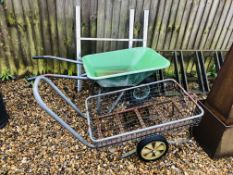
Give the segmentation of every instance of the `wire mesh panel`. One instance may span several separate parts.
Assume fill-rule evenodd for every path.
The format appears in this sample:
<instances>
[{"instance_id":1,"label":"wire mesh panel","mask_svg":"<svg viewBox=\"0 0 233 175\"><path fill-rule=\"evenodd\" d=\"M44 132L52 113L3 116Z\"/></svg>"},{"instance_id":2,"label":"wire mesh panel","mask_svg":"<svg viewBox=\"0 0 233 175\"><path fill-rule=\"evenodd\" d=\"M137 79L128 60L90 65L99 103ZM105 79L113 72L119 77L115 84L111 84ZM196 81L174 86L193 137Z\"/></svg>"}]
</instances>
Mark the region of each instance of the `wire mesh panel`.
<instances>
[{"instance_id":1,"label":"wire mesh panel","mask_svg":"<svg viewBox=\"0 0 233 175\"><path fill-rule=\"evenodd\" d=\"M142 85L131 88L89 97L86 101L88 117L89 133L93 142L98 146L102 146L125 141L141 137L155 133L163 132L171 129L189 125L198 124L203 113L201 108L176 81L168 79L170 80L165 80Z\"/></svg>"}]
</instances>

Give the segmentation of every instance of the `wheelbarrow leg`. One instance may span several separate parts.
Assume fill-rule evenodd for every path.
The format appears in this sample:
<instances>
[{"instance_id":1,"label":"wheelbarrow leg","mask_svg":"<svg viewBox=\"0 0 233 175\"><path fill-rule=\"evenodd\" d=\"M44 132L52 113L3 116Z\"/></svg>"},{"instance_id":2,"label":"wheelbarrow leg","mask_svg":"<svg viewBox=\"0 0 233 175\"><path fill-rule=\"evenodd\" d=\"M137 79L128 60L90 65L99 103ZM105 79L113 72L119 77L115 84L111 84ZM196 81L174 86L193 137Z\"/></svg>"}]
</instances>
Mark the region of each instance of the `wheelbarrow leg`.
<instances>
[{"instance_id":1,"label":"wheelbarrow leg","mask_svg":"<svg viewBox=\"0 0 233 175\"><path fill-rule=\"evenodd\" d=\"M98 96L96 104L96 109L97 113L100 113L100 108L101 98L102 97ZM98 91L98 95L101 94L101 88L99 88Z\"/></svg>"},{"instance_id":2,"label":"wheelbarrow leg","mask_svg":"<svg viewBox=\"0 0 233 175\"><path fill-rule=\"evenodd\" d=\"M112 104L111 108L109 109L108 113L111 113L117 105L121 99L125 92L126 91L122 91L117 98Z\"/></svg>"}]
</instances>

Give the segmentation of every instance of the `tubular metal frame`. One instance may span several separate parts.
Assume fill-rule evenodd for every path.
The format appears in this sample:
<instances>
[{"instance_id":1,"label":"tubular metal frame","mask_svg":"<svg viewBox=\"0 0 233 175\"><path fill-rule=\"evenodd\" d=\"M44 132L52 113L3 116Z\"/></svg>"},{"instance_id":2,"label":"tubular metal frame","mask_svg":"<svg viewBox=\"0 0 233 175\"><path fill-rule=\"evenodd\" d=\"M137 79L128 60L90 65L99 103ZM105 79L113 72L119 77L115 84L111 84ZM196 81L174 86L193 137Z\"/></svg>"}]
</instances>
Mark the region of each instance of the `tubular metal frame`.
<instances>
[{"instance_id":1,"label":"tubular metal frame","mask_svg":"<svg viewBox=\"0 0 233 175\"><path fill-rule=\"evenodd\" d=\"M183 122L192 120L200 118L204 113L203 109L197 103L178 83L179 88L183 91L184 95L185 94L194 102L201 112L202 113L200 113L196 115L174 121L167 122L162 124L156 125L138 130L133 131L106 138L95 140L95 139L92 134L91 127L91 123L88 110L88 102L87 104L88 99L95 97L99 97L116 93L120 93L137 88L138 88L149 85L161 83L166 83L167 81L171 81L176 82L175 80L171 79L162 80L142 85L140 85L133 87L123 89L100 94L88 97L85 102L87 112L86 114L82 113L78 107L67 97L62 92L52 81L44 76L38 76L34 82L33 93L36 100L42 109L44 110L54 119L61 125L71 133L77 139L82 143L87 146L91 148L95 148L109 145L114 144L117 140L126 141L134 139L134 136L144 137L145 132L148 134L155 134L153 133L157 131L157 129L161 128L161 131L167 131L166 130L166 126L168 130L170 128L169 126L177 124L180 122ZM42 99L39 93L39 85L41 81L44 81L50 85L53 90L67 103L84 119L87 120L88 126L88 133L92 143L90 143L60 117L53 111L48 107ZM78 80L82 80L84 78L77 77L73 77ZM165 130L162 130L162 128L165 128Z\"/></svg>"}]
</instances>

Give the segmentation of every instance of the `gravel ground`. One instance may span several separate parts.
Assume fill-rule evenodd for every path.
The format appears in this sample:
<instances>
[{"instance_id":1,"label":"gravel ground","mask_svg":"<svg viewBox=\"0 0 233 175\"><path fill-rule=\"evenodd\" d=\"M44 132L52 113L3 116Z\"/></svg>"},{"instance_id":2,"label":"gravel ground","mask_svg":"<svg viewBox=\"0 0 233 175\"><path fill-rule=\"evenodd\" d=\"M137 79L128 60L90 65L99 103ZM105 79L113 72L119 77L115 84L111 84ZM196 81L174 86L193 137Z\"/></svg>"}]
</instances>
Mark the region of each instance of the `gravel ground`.
<instances>
[{"instance_id":1,"label":"gravel ground","mask_svg":"<svg viewBox=\"0 0 233 175\"><path fill-rule=\"evenodd\" d=\"M198 144L192 139L188 142L177 145L171 145L168 154L160 160L155 162L145 163L141 161L135 156L122 159L120 157L121 153L133 147L135 143L126 143L122 146L109 147L97 150L88 148L80 143L71 136L68 132L63 129L41 109L35 101L32 92L31 86L23 80L5 82L0 85L0 89L4 96L6 107L10 117L8 125L4 129L0 130L0 174L93 174L212 174L233 174L233 158L227 158L216 160L211 160ZM66 121L72 124L71 125L87 138L85 121L77 117L77 115L58 98L47 86L43 86L43 97L49 106L63 116ZM83 101L89 93L87 90L79 94L75 93L74 88L74 82L70 80L56 81L56 82L68 96L78 104L83 111L84 107ZM92 85L86 84L86 89L90 89Z\"/></svg>"}]
</instances>

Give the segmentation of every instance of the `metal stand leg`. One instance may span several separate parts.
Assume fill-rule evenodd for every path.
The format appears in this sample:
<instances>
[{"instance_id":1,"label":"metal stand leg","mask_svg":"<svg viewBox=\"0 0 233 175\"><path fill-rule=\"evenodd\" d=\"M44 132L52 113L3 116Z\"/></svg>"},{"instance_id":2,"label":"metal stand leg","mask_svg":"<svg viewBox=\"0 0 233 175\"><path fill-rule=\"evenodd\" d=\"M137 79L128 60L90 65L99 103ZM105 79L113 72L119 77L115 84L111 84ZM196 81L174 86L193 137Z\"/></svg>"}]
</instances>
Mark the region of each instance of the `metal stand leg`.
<instances>
[{"instance_id":1,"label":"metal stand leg","mask_svg":"<svg viewBox=\"0 0 233 175\"><path fill-rule=\"evenodd\" d=\"M76 6L76 54L77 60L80 60L81 58L81 19L80 10L80 6ZM82 82L81 80L77 80L77 88L78 92L80 92L82 88ZM82 69L81 65L77 65L77 74L79 77L82 73Z\"/></svg>"}]
</instances>

